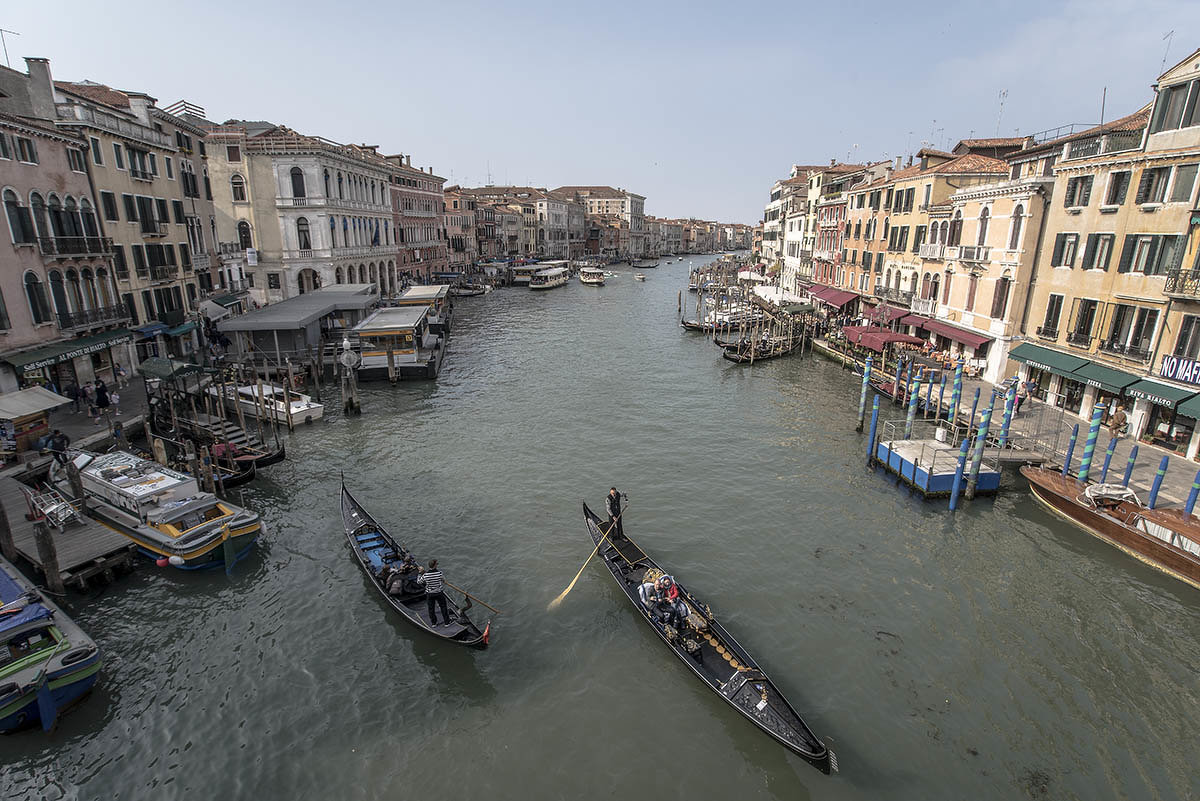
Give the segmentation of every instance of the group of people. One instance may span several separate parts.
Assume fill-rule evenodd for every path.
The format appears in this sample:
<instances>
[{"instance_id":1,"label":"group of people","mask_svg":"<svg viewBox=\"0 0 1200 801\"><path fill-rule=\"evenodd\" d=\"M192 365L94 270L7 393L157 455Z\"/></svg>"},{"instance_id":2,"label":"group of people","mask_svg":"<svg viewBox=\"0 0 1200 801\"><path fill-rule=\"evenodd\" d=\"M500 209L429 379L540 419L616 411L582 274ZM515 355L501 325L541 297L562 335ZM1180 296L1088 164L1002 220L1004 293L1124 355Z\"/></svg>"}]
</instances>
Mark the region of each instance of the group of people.
<instances>
[{"instance_id":1,"label":"group of people","mask_svg":"<svg viewBox=\"0 0 1200 801\"><path fill-rule=\"evenodd\" d=\"M639 597L644 607L659 621L680 631L689 611L672 576L663 574L652 581L643 582L639 587ZM621 520L623 510L621 504L623 495L613 486L605 500L608 523L608 539L619 541L626 540Z\"/></svg>"},{"instance_id":2,"label":"group of people","mask_svg":"<svg viewBox=\"0 0 1200 801\"><path fill-rule=\"evenodd\" d=\"M442 572L438 568L438 559L430 560L428 568L420 567L410 553L401 550L402 556L399 566L392 564L384 565L379 578L387 593L394 596L412 595L424 593L430 622L434 626L438 625L435 609L440 609L444 625L448 625L452 622L444 590L445 584Z\"/></svg>"},{"instance_id":3,"label":"group of people","mask_svg":"<svg viewBox=\"0 0 1200 801\"><path fill-rule=\"evenodd\" d=\"M120 415L120 396L116 389L110 390L104 380L98 378L94 381L89 381L81 386L72 381L66 384L62 394L71 401L72 413L78 413L86 408L89 418L99 425L103 416L110 408L115 415ZM122 366L118 364L113 367L118 389L128 385L127 374Z\"/></svg>"}]
</instances>

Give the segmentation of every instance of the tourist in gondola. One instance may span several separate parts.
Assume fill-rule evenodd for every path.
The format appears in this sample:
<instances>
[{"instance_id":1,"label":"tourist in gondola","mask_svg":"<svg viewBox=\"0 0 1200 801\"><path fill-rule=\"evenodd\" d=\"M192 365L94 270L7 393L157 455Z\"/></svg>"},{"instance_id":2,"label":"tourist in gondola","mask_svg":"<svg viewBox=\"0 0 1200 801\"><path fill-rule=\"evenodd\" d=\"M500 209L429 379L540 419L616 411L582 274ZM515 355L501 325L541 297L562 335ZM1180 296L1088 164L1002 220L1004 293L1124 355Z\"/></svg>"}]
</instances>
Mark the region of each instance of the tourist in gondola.
<instances>
[{"instance_id":1,"label":"tourist in gondola","mask_svg":"<svg viewBox=\"0 0 1200 801\"><path fill-rule=\"evenodd\" d=\"M448 625L451 621L448 613L446 597L444 593L444 581L442 572L438 568L438 560L434 559L430 561L428 569L422 572L417 579L417 583L424 585L429 618L432 626L438 626L435 610L435 603L441 610L444 624Z\"/></svg>"},{"instance_id":2,"label":"tourist in gondola","mask_svg":"<svg viewBox=\"0 0 1200 801\"><path fill-rule=\"evenodd\" d=\"M617 540L621 540L625 539L621 518L621 495L614 486L606 498L606 507L608 515L609 531L612 532L615 524L616 529L610 539Z\"/></svg>"},{"instance_id":3,"label":"tourist in gondola","mask_svg":"<svg viewBox=\"0 0 1200 801\"><path fill-rule=\"evenodd\" d=\"M644 582L639 589L639 594L644 604L660 622L677 629L682 625L683 618L680 612L678 599L679 591L672 577L667 575L661 575L653 582Z\"/></svg>"}]
</instances>

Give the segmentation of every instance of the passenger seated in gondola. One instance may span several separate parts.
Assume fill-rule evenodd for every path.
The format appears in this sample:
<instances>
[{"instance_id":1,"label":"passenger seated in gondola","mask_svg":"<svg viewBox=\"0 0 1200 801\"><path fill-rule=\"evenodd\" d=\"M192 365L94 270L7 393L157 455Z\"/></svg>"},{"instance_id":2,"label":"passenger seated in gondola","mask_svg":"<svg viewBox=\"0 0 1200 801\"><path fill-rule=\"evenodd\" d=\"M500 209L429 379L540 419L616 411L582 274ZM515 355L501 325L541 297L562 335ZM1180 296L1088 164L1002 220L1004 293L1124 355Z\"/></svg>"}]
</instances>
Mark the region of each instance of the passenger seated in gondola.
<instances>
[{"instance_id":1,"label":"passenger seated in gondola","mask_svg":"<svg viewBox=\"0 0 1200 801\"><path fill-rule=\"evenodd\" d=\"M645 582L639 588L639 597L644 606L660 621L678 630L682 625L684 616L680 609L682 602L679 598L679 591L672 577L667 575L661 575L652 582Z\"/></svg>"},{"instance_id":2,"label":"passenger seated in gondola","mask_svg":"<svg viewBox=\"0 0 1200 801\"><path fill-rule=\"evenodd\" d=\"M400 565L396 566L394 562L384 565L380 573L380 580L389 595L399 596L409 594L419 594L423 592L422 588L417 584L418 566L410 553L404 553Z\"/></svg>"}]
</instances>

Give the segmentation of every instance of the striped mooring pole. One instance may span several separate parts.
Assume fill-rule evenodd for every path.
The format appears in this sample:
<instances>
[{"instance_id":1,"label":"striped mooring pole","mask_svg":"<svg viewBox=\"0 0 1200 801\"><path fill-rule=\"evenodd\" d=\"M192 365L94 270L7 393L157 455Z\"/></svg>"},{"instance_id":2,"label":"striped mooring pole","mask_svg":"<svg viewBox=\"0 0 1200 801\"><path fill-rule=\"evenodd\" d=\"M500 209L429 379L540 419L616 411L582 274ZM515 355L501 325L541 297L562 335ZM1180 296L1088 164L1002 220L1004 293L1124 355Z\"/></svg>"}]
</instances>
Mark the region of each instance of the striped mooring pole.
<instances>
[{"instance_id":1,"label":"striped mooring pole","mask_svg":"<svg viewBox=\"0 0 1200 801\"><path fill-rule=\"evenodd\" d=\"M926 396L924 408L922 411L922 418L924 419L928 417L930 409L932 405L932 399L934 383L931 370L927 386Z\"/></svg>"},{"instance_id":2,"label":"striped mooring pole","mask_svg":"<svg viewBox=\"0 0 1200 801\"><path fill-rule=\"evenodd\" d=\"M866 400L872 366L872 357L868 356L865 363L860 394L860 401L858 415L858 419L856 431L861 433L863 430L866 406Z\"/></svg>"},{"instance_id":3,"label":"striped mooring pole","mask_svg":"<svg viewBox=\"0 0 1200 801\"><path fill-rule=\"evenodd\" d=\"M901 385L901 376L903 372L905 359L902 355L897 357L897 362L892 390L893 403L899 402L899 389Z\"/></svg>"},{"instance_id":4,"label":"striped mooring pole","mask_svg":"<svg viewBox=\"0 0 1200 801\"><path fill-rule=\"evenodd\" d=\"M1139 447L1138 445L1134 445L1131 450L1130 454L1127 461L1127 465L1122 480L1122 486L1127 487L1129 483L1138 453Z\"/></svg>"},{"instance_id":5,"label":"striped mooring pole","mask_svg":"<svg viewBox=\"0 0 1200 801\"><path fill-rule=\"evenodd\" d=\"M922 373L920 368L915 381L915 387L911 380L908 386L908 411L905 423L903 439L907 440L911 438L913 428L915 420L917 403L919 398Z\"/></svg>"},{"instance_id":6,"label":"striped mooring pole","mask_svg":"<svg viewBox=\"0 0 1200 801\"><path fill-rule=\"evenodd\" d=\"M962 394L962 383L964 363L961 357L956 364L950 402L947 414L947 421L952 424L956 423L956 418L961 400Z\"/></svg>"},{"instance_id":7,"label":"striped mooring pole","mask_svg":"<svg viewBox=\"0 0 1200 801\"><path fill-rule=\"evenodd\" d=\"M1086 483L1088 478L1101 422L1105 411L1105 404L1097 403L1094 407L1085 444L1078 475L1079 481Z\"/></svg>"},{"instance_id":8,"label":"striped mooring pole","mask_svg":"<svg viewBox=\"0 0 1200 801\"><path fill-rule=\"evenodd\" d=\"M1016 386L1015 384L1005 393L1004 411L999 440L999 448L1002 450L1006 446L1014 410L1016 394Z\"/></svg>"},{"instance_id":9,"label":"striped mooring pole","mask_svg":"<svg viewBox=\"0 0 1200 801\"><path fill-rule=\"evenodd\" d=\"M874 464L876 451L875 442L879 412L879 395L877 394L873 397L871 420L868 439L867 454L869 464Z\"/></svg>"},{"instance_id":10,"label":"striped mooring pole","mask_svg":"<svg viewBox=\"0 0 1200 801\"><path fill-rule=\"evenodd\" d=\"M944 408L944 399L947 382L947 376L944 370L941 375L935 419L940 419Z\"/></svg>"},{"instance_id":11,"label":"striped mooring pole","mask_svg":"<svg viewBox=\"0 0 1200 801\"><path fill-rule=\"evenodd\" d=\"M960 446L959 454L949 502L949 507L950 511L955 511L957 507L959 495L962 487L963 477L970 444L969 438L964 438Z\"/></svg>"},{"instance_id":12,"label":"striped mooring pole","mask_svg":"<svg viewBox=\"0 0 1200 801\"><path fill-rule=\"evenodd\" d=\"M1185 506L1185 516L1189 517L1192 515L1198 496L1200 496L1200 471L1198 471L1196 476L1193 481Z\"/></svg>"},{"instance_id":13,"label":"striped mooring pole","mask_svg":"<svg viewBox=\"0 0 1200 801\"><path fill-rule=\"evenodd\" d=\"M970 414L967 425L967 436L970 436L970 430L975 424L974 420L980 397L980 388L976 387Z\"/></svg>"},{"instance_id":14,"label":"striped mooring pole","mask_svg":"<svg viewBox=\"0 0 1200 801\"><path fill-rule=\"evenodd\" d=\"M989 404L982 413L967 483L966 496L968 500L974 499L979 473L981 468L987 436L993 411L993 405Z\"/></svg>"},{"instance_id":15,"label":"striped mooring pole","mask_svg":"<svg viewBox=\"0 0 1200 801\"><path fill-rule=\"evenodd\" d=\"M1066 453L1064 463L1061 474L1065 477L1069 476L1070 466L1077 440L1079 431L1079 424L1076 423L1073 428Z\"/></svg>"},{"instance_id":16,"label":"striped mooring pole","mask_svg":"<svg viewBox=\"0 0 1200 801\"><path fill-rule=\"evenodd\" d=\"M1169 457L1164 455L1157 470L1152 485L1148 502L1149 509L1154 509L1156 505L1159 492L1169 464Z\"/></svg>"},{"instance_id":17,"label":"striped mooring pole","mask_svg":"<svg viewBox=\"0 0 1200 801\"><path fill-rule=\"evenodd\" d=\"M1105 483L1112 458L1114 454L1116 446L1119 441L1119 437L1111 437L1106 452L1101 472L1100 483Z\"/></svg>"}]
</instances>

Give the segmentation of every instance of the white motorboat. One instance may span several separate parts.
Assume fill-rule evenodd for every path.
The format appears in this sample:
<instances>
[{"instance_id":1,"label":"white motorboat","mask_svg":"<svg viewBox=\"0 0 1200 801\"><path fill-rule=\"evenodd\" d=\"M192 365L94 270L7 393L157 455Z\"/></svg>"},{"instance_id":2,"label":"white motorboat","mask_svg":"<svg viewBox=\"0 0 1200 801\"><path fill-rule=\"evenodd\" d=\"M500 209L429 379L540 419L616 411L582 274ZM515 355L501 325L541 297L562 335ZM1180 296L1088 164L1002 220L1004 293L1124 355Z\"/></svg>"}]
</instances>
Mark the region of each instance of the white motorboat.
<instances>
[{"instance_id":1,"label":"white motorboat","mask_svg":"<svg viewBox=\"0 0 1200 801\"><path fill-rule=\"evenodd\" d=\"M268 384L261 385L261 395L259 385L252 385L236 387L231 384L223 386L225 405L233 410L235 404L240 407L246 415L268 419L273 419L284 424L288 424L288 409L283 388L279 386ZM311 422L323 417L323 405L312 401L311 397L303 393L291 392L291 417L293 424L297 422ZM208 388L208 394L215 398L221 396L221 385L213 385Z\"/></svg>"},{"instance_id":2,"label":"white motorboat","mask_svg":"<svg viewBox=\"0 0 1200 801\"><path fill-rule=\"evenodd\" d=\"M634 275L634 279L638 281L645 281L647 277L643 274L639 273L635 273Z\"/></svg>"},{"instance_id":3,"label":"white motorboat","mask_svg":"<svg viewBox=\"0 0 1200 801\"><path fill-rule=\"evenodd\" d=\"M606 275L605 271L597 267L582 267L579 273L579 279L582 284L593 286L600 286L604 284Z\"/></svg>"}]
</instances>

